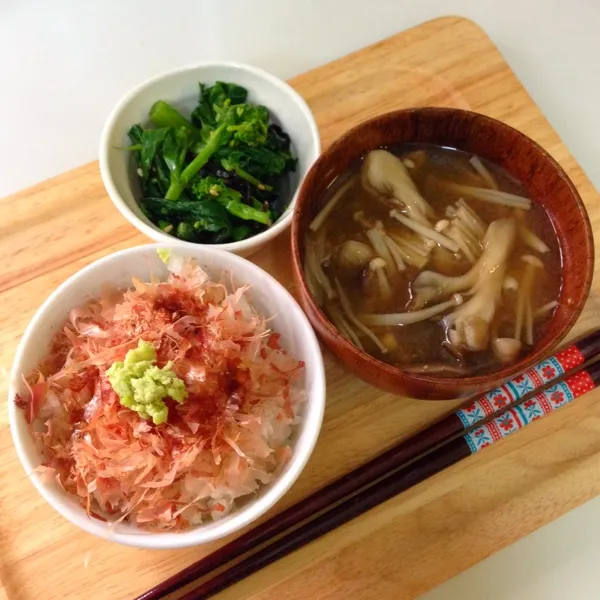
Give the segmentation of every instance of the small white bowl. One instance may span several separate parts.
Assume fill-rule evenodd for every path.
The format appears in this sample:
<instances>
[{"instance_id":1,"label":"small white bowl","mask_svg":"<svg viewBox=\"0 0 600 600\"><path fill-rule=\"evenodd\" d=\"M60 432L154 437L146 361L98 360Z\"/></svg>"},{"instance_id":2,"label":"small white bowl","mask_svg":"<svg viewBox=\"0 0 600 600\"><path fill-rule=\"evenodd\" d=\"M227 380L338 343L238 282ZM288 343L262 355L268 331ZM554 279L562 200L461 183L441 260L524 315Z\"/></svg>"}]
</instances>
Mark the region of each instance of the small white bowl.
<instances>
[{"instance_id":1,"label":"small white bowl","mask_svg":"<svg viewBox=\"0 0 600 600\"><path fill-rule=\"evenodd\" d=\"M12 435L20 461L32 482L47 502L66 518L85 531L115 542L143 548L164 549L181 548L205 543L228 535L245 527L272 507L296 481L311 455L321 427L325 403L325 379L322 355L315 335L305 315L288 291L272 277L254 264L236 255L205 246L184 246L173 244L153 244L123 250L96 261L72 276L55 290L37 311L21 339L12 368L9 395L9 417ZM300 421L291 438L292 457L280 475L268 485L261 487L257 493L241 500L230 514L217 521L204 523L182 533L151 533L142 531L129 524L111 525L87 516L75 497L66 493L56 485L42 482L35 469L43 459L31 436L22 410L15 405L15 394L25 392L22 377L36 367L46 354L53 335L64 324L70 309L99 294L105 281L123 288L130 287L132 275L148 281L151 271L161 279L165 279L168 271L156 254L157 248L172 248L178 255L194 258L211 277L220 277L223 272L231 272L236 285L248 284L254 306L264 315L273 315L272 328L281 334L281 344L305 365L303 386L307 394Z\"/></svg>"},{"instance_id":2,"label":"small white bowl","mask_svg":"<svg viewBox=\"0 0 600 600\"><path fill-rule=\"evenodd\" d=\"M297 193L303 178L320 153L321 148L318 130L313 116L307 104L298 93L285 82L262 70L248 65L232 62L208 62L178 69L147 80L125 95L114 108L105 125L100 141L99 158L101 175L108 194L119 211L132 225L155 241L170 243L175 238L164 232L144 216L137 203L132 184L137 176L128 152L124 150L130 143L127 133L130 127L137 123L148 123L148 111L155 101L162 100L171 103L187 117L198 103L199 82L210 84L218 81L233 82L248 89L248 102L265 105L273 118L291 137L292 151L298 162L295 172L291 174L289 204L285 212L268 230L245 240L212 246L247 256L254 252L290 225ZM177 240L189 247L200 244Z\"/></svg>"}]
</instances>

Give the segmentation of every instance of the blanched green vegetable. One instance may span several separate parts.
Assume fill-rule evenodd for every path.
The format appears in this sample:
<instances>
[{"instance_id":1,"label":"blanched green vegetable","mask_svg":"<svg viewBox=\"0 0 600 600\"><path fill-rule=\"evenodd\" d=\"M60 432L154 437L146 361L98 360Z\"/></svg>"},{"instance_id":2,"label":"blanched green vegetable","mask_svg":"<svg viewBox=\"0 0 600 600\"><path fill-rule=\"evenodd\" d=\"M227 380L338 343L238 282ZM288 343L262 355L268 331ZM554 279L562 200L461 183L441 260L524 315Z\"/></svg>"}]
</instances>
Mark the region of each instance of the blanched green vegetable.
<instances>
[{"instance_id":1,"label":"blanched green vegetable","mask_svg":"<svg viewBox=\"0 0 600 600\"><path fill-rule=\"evenodd\" d=\"M149 114L150 121L157 127L162 128L174 128L178 129L182 127L186 129L200 139L200 131L196 129L188 119L187 119L173 107L167 103L159 99L151 108Z\"/></svg>"},{"instance_id":2,"label":"blanched green vegetable","mask_svg":"<svg viewBox=\"0 0 600 600\"><path fill-rule=\"evenodd\" d=\"M234 172L241 178L247 181L261 190L272 191L272 186L265 184L261 183L258 179L249 173L245 171L242 167L228 159L224 158L221 160L221 164L225 170Z\"/></svg>"},{"instance_id":3,"label":"blanched green vegetable","mask_svg":"<svg viewBox=\"0 0 600 600\"><path fill-rule=\"evenodd\" d=\"M193 160L189 163L181 173L176 182L172 182L165 196L166 200L177 200L185 188L199 171L209 160L223 142L226 133L228 122L226 121L215 130L211 134L206 144L200 150Z\"/></svg>"},{"instance_id":4,"label":"blanched green vegetable","mask_svg":"<svg viewBox=\"0 0 600 600\"><path fill-rule=\"evenodd\" d=\"M166 101L156 100L148 115L155 128L146 128L134 124L129 133L132 144L129 149L137 162L142 192L139 202L144 214L164 231L185 240L206 243L220 243L245 239L270 226L287 208L282 196L285 176L296 168L296 160L291 156L289 136L276 124L271 124L267 107L247 103L247 90L233 83L218 82L211 86L200 84L200 99L189 120Z\"/></svg>"},{"instance_id":5,"label":"blanched green vegetable","mask_svg":"<svg viewBox=\"0 0 600 600\"><path fill-rule=\"evenodd\" d=\"M235 84L222 82L217 82L212 86L206 86L200 82L200 98L199 103L192 113L191 117L193 124L199 128L216 126L215 106L221 108L228 100L230 105L235 105L244 103L247 98L247 90L244 88Z\"/></svg>"},{"instance_id":6,"label":"blanched green vegetable","mask_svg":"<svg viewBox=\"0 0 600 600\"><path fill-rule=\"evenodd\" d=\"M233 189L226 186L223 181L215 177L207 177L196 180L192 187L193 193L200 203L208 201L216 201L226 209L232 215L246 221L254 221L266 225L271 225L270 213L255 207L247 205L241 201L241 193Z\"/></svg>"},{"instance_id":7,"label":"blanched green vegetable","mask_svg":"<svg viewBox=\"0 0 600 600\"><path fill-rule=\"evenodd\" d=\"M196 241L204 243L224 243L231 239L233 227L230 216L225 208L215 200L207 200L200 202L193 200L184 200L170 201L160 198L148 198L143 201L145 209L149 216L154 222L166 224L162 229L172 234L179 234L179 224L186 223L193 227L193 235L189 237L191 229L186 228L180 231L186 235L185 239L189 241ZM170 226L169 231L165 229Z\"/></svg>"}]
</instances>

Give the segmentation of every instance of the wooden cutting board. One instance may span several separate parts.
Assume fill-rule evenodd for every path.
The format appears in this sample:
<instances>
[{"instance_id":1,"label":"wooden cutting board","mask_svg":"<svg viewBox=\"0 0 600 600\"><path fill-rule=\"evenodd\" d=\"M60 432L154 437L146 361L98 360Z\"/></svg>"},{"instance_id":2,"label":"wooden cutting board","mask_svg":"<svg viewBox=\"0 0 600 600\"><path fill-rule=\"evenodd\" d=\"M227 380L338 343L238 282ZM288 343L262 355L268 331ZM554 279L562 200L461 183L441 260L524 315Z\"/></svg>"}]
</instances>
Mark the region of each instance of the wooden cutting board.
<instances>
[{"instance_id":1,"label":"wooden cutting board","mask_svg":"<svg viewBox=\"0 0 600 600\"><path fill-rule=\"evenodd\" d=\"M595 392L372 511L221 594L221 599L284 600L413 598L600 493L600 392ZM133 229L114 209L102 186L96 162L72 171L1 201L0 244L0 399L0 581L9 600L108 599L132 598L216 548L218 544L178 551L147 551L123 547L86 535L54 512L28 482L13 449L7 421L6 399L8 372L21 333L43 299L64 279L92 261L111 252L149 241ZM378 113L411 106L439 105L471 109L505 121L535 139L562 164L578 188L588 208L594 228L600 226L599 196L483 30L466 19L450 17L433 20L291 80L315 113L325 148L346 129ZM281 509L384 450L397 441L453 409L454 403L428 403L385 394L361 382L325 352L328 380L326 417L318 445L300 480L276 509ZM285 235L252 259L291 288L289 238ZM597 272L590 300L573 334L592 328L599 306Z\"/></svg>"}]
</instances>

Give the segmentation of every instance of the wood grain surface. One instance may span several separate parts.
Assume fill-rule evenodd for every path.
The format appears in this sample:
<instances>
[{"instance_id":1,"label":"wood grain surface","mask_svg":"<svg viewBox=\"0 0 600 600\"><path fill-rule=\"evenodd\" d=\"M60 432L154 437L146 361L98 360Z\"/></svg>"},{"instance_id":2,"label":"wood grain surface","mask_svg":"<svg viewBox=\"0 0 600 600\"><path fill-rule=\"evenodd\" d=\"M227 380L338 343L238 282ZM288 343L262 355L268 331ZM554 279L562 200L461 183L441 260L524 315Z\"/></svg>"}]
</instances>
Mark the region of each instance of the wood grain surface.
<instances>
[{"instance_id":1,"label":"wood grain surface","mask_svg":"<svg viewBox=\"0 0 600 600\"><path fill-rule=\"evenodd\" d=\"M597 391L359 518L219 595L220 600L391 599L413 598L600 493L600 395ZM12 447L6 408L8 372L20 336L39 304L59 283L85 265L113 251L149 241L122 219L107 197L95 162L0 201L3 217L0 227L0 471L0 579L9 600L114 599L132 598L215 548L217 544L178 551L148 551L117 546L79 531L50 508L29 483ZM314 111L325 147L348 128L369 117L396 108L431 105L467 108L498 118L528 134L550 152L568 172L587 205L594 229L600 226L599 196L484 32L468 20L452 17L431 21L291 80ZM427 403L386 394L358 380L325 352L328 398L326 416L319 443L301 478L277 508L284 508L454 408L454 403ZM287 234L252 259L291 287ZM597 273L589 302L572 335L595 327L600 306Z\"/></svg>"}]
</instances>

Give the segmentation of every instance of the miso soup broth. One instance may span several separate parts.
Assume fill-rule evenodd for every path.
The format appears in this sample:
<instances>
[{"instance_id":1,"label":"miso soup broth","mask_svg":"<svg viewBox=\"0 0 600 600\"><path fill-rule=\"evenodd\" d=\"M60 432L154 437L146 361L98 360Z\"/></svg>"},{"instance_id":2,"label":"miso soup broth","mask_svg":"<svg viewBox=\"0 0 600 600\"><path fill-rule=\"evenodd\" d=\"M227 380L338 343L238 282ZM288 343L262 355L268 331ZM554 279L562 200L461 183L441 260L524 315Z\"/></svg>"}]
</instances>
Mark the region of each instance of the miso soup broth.
<instances>
[{"instance_id":1,"label":"miso soup broth","mask_svg":"<svg viewBox=\"0 0 600 600\"><path fill-rule=\"evenodd\" d=\"M492 372L519 359L533 345L557 305L561 283L560 252L552 223L542 207L528 199L522 185L502 169L479 158L454 149L424 145L404 145L370 152L331 185L308 231L304 266L307 282L314 298L340 332L352 343L379 359L409 371L447 377L464 377Z\"/></svg>"}]
</instances>

